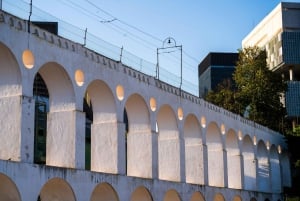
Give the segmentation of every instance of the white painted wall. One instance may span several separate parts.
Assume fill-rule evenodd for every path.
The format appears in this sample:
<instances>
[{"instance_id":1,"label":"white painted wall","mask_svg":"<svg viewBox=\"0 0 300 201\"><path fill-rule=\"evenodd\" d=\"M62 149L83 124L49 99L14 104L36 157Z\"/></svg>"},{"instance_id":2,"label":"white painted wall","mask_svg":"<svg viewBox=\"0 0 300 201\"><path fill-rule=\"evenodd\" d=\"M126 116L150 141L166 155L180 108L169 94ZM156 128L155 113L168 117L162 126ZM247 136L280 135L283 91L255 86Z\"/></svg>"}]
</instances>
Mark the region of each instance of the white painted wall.
<instances>
[{"instance_id":1,"label":"white painted wall","mask_svg":"<svg viewBox=\"0 0 300 201\"><path fill-rule=\"evenodd\" d=\"M17 185L23 200L35 200L37 193L50 178L57 177L62 178L70 184L77 200L88 200L96 184L106 182L113 184L120 199L128 201L137 184L146 186L154 197L163 200L166 192L171 189L176 189L182 200L188 200L196 190L202 192L207 200L212 200L218 189L228 196L226 200L234 197L230 192L241 193L244 199L249 198L249 192L243 194L244 190L261 192L261 197L265 196L264 191L270 192L276 197L278 192L271 192L271 178L267 176L262 185L263 189L257 188L257 169L269 159L268 154L258 155L254 148L254 136L257 142L268 142L276 148L280 145L283 151L286 147L283 136L270 130L184 92L179 97L179 89L175 88L129 68L86 49L80 45L53 35L53 42L49 40L50 34L45 32L45 38L42 30L32 27L36 34L31 37L31 45L36 61L34 69L26 69L22 64L21 55L26 46L23 35L28 33L24 28L17 28L18 22L23 23L23 21L1 12L6 21L0 23L0 52L9 56L0 58L0 105L0 120L1 124L0 137L0 160L22 161L18 164L7 161L0 161L0 171L11 178ZM50 111L48 115L47 150L47 166L33 165L33 143L34 113L32 99L33 81L37 71L41 74L47 85L50 97ZM84 154L85 120L83 110L83 98L86 91L92 95L94 114L94 121L92 127L92 169L96 172L84 171ZM242 141L243 146L233 152L227 145L226 137L230 127L234 133L242 133L239 137L235 134L234 139ZM125 141L125 125L123 121L124 107L131 113L129 124L128 157L126 162ZM79 69L83 71L85 79L82 86L77 86L74 74ZM280 170L288 170L289 161L286 155L280 155ZM243 186L236 180L232 183L233 173L242 174L240 167L244 167ZM121 85L124 90L123 100L117 98L116 87ZM282 186L289 186L290 173L285 171ZM155 98L157 106L155 111L150 111L149 98ZM28 178L32 178L33 195L26 191ZM183 110L183 120L178 119L177 110L180 106ZM242 152L243 160L239 160L235 153ZM255 159L262 156L263 160L256 164ZM157 121L158 132L154 129ZM192 185L185 182L199 184L204 185ZM236 188L240 191L233 190L226 187ZM127 174L124 170L127 161ZM226 132L221 134L222 126ZM187 120L192 115L194 120ZM62 168L53 168L48 166L56 166ZM167 195L166 200L171 199Z\"/></svg>"}]
</instances>

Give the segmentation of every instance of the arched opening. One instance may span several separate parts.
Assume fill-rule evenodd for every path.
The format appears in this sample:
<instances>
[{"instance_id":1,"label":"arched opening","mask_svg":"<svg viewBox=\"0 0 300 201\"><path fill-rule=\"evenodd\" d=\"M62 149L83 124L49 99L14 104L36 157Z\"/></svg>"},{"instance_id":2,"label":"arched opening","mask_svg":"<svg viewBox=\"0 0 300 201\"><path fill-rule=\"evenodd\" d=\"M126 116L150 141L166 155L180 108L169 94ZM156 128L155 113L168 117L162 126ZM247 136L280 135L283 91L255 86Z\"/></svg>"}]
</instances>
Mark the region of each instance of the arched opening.
<instances>
[{"instance_id":1,"label":"arched opening","mask_svg":"<svg viewBox=\"0 0 300 201\"><path fill-rule=\"evenodd\" d=\"M21 71L20 70L16 59L11 51L5 45L0 42L0 103L1 107L0 118L0 122L6 122L2 123L0 131L0 146L2 151L0 151L0 159L6 160L19 161L21 160L21 155L20 157L21 149L21 132L22 134L21 124L22 104L20 104L21 99L22 89Z\"/></svg>"},{"instance_id":2,"label":"arched opening","mask_svg":"<svg viewBox=\"0 0 300 201\"><path fill-rule=\"evenodd\" d=\"M249 135L245 135L245 136L242 143L242 153L243 157L244 179L244 189L247 190L256 190L256 161L254 151L254 147L253 142L250 136Z\"/></svg>"},{"instance_id":3,"label":"arched opening","mask_svg":"<svg viewBox=\"0 0 300 201\"><path fill-rule=\"evenodd\" d=\"M257 172L257 190L264 192L269 192L270 188L270 169L268 156L268 152L267 148L265 144L262 140L260 140L257 145Z\"/></svg>"},{"instance_id":4,"label":"arched opening","mask_svg":"<svg viewBox=\"0 0 300 201\"><path fill-rule=\"evenodd\" d=\"M38 200L39 199L42 201L65 200L63 201L76 201L76 199L73 191L69 184L64 180L59 178L54 178L52 179L51 179L43 186L37 199Z\"/></svg>"},{"instance_id":5,"label":"arched opening","mask_svg":"<svg viewBox=\"0 0 300 201\"><path fill-rule=\"evenodd\" d=\"M208 182L210 186L214 186L223 187L224 185L224 170L223 153L223 149L220 130L216 124L217 123L210 123L207 128L206 139L208 159Z\"/></svg>"},{"instance_id":6,"label":"arched opening","mask_svg":"<svg viewBox=\"0 0 300 201\"><path fill-rule=\"evenodd\" d=\"M168 190L165 195L163 201L181 201L179 194L178 195L177 191L173 190Z\"/></svg>"},{"instance_id":7,"label":"arched opening","mask_svg":"<svg viewBox=\"0 0 300 201\"><path fill-rule=\"evenodd\" d=\"M242 201L242 198L238 195L236 195L233 199L233 201Z\"/></svg>"},{"instance_id":8,"label":"arched opening","mask_svg":"<svg viewBox=\"0 0 300 201\"><path fill-rule=\"evenodd\" d=\"M145 187L141 186L136 189L135 190L132 194L130 200L131 201L151 201L153 200L151 195L150 193Z\"/></svg>"},{"instance_id":9,"label":"arched opening","mask_svg":"<svg viewBox=\"0 0 300 201\"><path fill-rule=\"evenodd\" d=\"M21 201L21 197L17 187L13 181L7 176L3 174L0 173L0 197L1 201Z\"/></svg>"},{"instance_id":10,"label":"arched opening","mask_svg":"<svg viewBox=\"0 0 300 201\"><path fill-rule=\"evenodd\" d=\"M220 193L217 193L214 197L213 201L225 201L225 200L224 196Z\"/></svg>"},{"instance_id":11,"label":"arched opening","mask_svg":"<svg viewBox=\"0 0 300 201\"><path fill-rule=\"evenodd\" d=\"M85 168L86 170L90 170L91 168L91 126L93 123L93 108L92 104L91 99L88 93L86 91L83 101L83 111L85 114Z\"/></svg>"},{"instance_id":12,"label":"arched opening","mask_svg":"<svg viewBox=\"0 0 300 201\"><path fill-rule=\"evenodd\" d=\"M110 184L106 183L101 183L96 186L92 193L90 201L119 201L118 195L117 194L113 187Z\"/></svg>"},{"instance_id":13,"label":"arched opening","mask_svg":"<svg viewBox=\"0 0 300 201\"><path fill-rule=\"evenodd\" d=\"M128 120L127 146L127 175L148 178L152 178L152 136L150 122L150 115L148 109L147 104L141 96L137 94L133 94L127 99L125 106L127 114Z\"/></svg>"},{"instance_id":14,"label":"arched opening","mask_svg":"<svg viewBox=\"0 0 300 201\"><path fill-rule=\"evenodd\" d=\"M47 130L46 151L47 155L46 160L46 164L55 166L64 167L76 167L76 162L75 151L79 133L76 131L77 119L77 114L75 108L75 95L73 86L68 74L62 66L54 62L50 62L45 64L39 69L38 73L45 83L45 86L47 86L49 97L49 112L47 118ZM39 120L34 121L38 122Z\"/></svg>"},{"instance_id":15,"label":"arched opening","mask_svg":"<svg viewBox=\"0 0 300 201\"><path fill-rule=\"evenodd\" d=\"M33 94L35 101L34 132L34 163L39 164L45 164L46 162L46 148L47 142L46 144L47 134L47 115L49 111L49 95L47 87L43 79L39 73L37 73L34 79L33 90Z\"/></svg>"},{"instance_id":16,"label":"arched opening","mask_svg":"<svg viewBox=\"0 0 300 201\"><path fill-rule=\"evenodd\" d=\"M87 119L86 120L86 140L86 144L90 151L91 170L100 172L113 173L118 173L118 127L117 122L116 107L114 97L112 92L108 85L102 81L98 80L94 80L93 82L88 85L85 98L88 104L85 111ZM90 145L89 142L89 134L90 136ZM88 152L86 155L88 156Z\"/></svg>"},{"instance_id":17,"label":"arched opening","mask_svg":"<svg viewBox=\"0 0 300 201\"><path fill-rule=\"evenodd\" d=\"M195 192L195 194L194 192L190 200L191 201L205 201L205 199L203 195L199 192Z\"/></svg>"},{"instance_id":18,"label":"arched opening","mask_svg":"<svg viewBox=\"0 0 300 201\"><path fill-rule=\"evenodd\" d=\"M280 164L279 156L277 150L276 146L274 145L272 145L270 149L270 160L271 180L272 192L275 192L280 193L282 188L281 183L282 183L281 179Z\"/></svg>"},{"instance_id":19,"label":"arched opening","mask_svg":"<svg viewBox=\"0 0 300 201\"><path fill-rule=\"evenodd\" d=\"M204 165L203 158L203 149L201 132L200 125L197 119L194 115L188 115L186 118L184 125L184 129L185 151L185 158L186 182L189 183L200 184L204 184L204 170L203 163Z\"/></svg>"},{"instance_id":20,"label":"arched opening","mask_svg":"<svg viewBox=\"0 0 300 201\"><path fill-rule=\"evenodd\" d=\"M227 170L228 180L228 186L229 188L240 189L242 188L242 183L241 185L242 180L241 175L241 163L240 152L238 144L238 138L235 132L231 129L230 129L227 134L226 139L226 144L227 162L227 166L228 172Z\"/></svg>"},{"instance_id":21,"label":"arched opening","mask_svg":"<svg viewBox=\"0 0 300 201\"><path fill-rule=\"evenodd\" d=\"M286 187L290 187L292 185L291 176L291 169L289 157L287 152L283 151L280 155L280 159L281 173L282 185Z\"/></svg>"},{"instance_id":22,"label":"arched opening","mask_svg":"<svg viewBox=\"0 0 300 201\"><path fill-rule=\"evenodd\" d=\"M158 112L157 118L158 130L158 165L159 179L173 181L180 181L180 150L179 137L179 133L177 125L176 116L174 112L169 105L163 105Z\"/></svg>"}]
</instances>

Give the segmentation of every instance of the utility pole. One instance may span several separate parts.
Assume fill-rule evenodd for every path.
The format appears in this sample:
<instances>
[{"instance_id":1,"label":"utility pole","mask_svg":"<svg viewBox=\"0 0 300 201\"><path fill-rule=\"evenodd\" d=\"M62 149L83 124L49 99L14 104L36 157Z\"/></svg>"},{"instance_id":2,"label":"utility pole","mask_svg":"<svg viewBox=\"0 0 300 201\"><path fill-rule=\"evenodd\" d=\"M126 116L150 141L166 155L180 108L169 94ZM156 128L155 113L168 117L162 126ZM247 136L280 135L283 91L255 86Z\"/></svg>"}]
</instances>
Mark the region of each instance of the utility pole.
<instances>
[{"instance_id":1,"label":"utility pole","mask_svg":"<svg viewBox=\"0 0 300 201\"><path fill-rule=\"evenodd\" d=\"M2 11L2 0L0 0L0 8Z\"/></svg>"}]
</instances>

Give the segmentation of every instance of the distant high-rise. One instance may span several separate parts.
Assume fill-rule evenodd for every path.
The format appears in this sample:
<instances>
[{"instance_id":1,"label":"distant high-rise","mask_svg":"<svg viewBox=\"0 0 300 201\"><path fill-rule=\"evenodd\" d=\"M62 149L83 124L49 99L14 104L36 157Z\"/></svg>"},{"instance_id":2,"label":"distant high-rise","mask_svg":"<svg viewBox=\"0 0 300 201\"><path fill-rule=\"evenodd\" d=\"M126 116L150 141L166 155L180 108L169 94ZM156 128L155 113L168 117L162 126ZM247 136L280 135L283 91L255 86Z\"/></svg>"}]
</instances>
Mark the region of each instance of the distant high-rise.
<instances>
[{"instance_id":1,"label":"distant high-rise","mask_svg":"<svg viewBox=\"0 0 300 201\"><path fill-rule=\"evenodd\" d=\"M242 41L242 48L253 46L263 47L267 53L267 61L270 69L281 74L283 78L287 81L288 89L285 95L285 104L287 111L287 116L292 122L294 127L299 124L300 110L300 3L293 3L281 2L278 6L265 17Z\"/></svg>"},{"instance_id":2,"label":"distant high-rise","mask_svg":"<svg viewBox=\"0 0 300 201\"><path fill-rule=\"evenodd\" d=\"M221 83L223 80L228 79L232 80L232 75L235 69L236 62L238 58L238 53L220 53L212 52L207 55L198 66L199 88L199 95L200 97L204 97L210 90L215 90L219 83Z\"/></svg>"}]
</instances>

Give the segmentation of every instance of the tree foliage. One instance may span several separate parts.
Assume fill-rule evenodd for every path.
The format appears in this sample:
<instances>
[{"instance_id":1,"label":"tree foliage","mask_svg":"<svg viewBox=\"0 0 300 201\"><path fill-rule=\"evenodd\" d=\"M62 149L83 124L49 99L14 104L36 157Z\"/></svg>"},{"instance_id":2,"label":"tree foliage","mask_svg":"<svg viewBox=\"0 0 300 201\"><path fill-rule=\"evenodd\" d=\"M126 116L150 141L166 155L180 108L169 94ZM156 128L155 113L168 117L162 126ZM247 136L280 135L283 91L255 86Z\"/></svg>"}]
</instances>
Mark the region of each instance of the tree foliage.
<instances>
[{"instance_id":1,"label":"tree foliage","mask_svg":"<svg viewBox=\"0 0 300 201\"><path fill-rule=\"evenodd\" d=\"M231 111L237 113L258 123L278 131L283 129L283 125L282 124L285 111L283 106L280 100L282 95L286 89L286 85L279 74L272 72L268 67L266 61L266 51L262 50L257 47L249 47L239 51L239 56L234 74L233 75L233 80L235 83L235 88L232 84L228 85L220 84L216 91L210 92L205 98L206 100Z\"/></svg>"}]
</instances>

